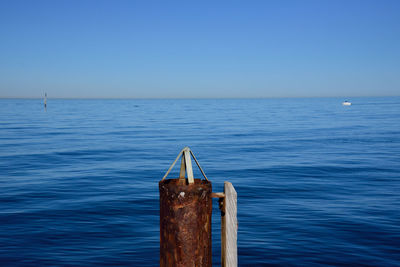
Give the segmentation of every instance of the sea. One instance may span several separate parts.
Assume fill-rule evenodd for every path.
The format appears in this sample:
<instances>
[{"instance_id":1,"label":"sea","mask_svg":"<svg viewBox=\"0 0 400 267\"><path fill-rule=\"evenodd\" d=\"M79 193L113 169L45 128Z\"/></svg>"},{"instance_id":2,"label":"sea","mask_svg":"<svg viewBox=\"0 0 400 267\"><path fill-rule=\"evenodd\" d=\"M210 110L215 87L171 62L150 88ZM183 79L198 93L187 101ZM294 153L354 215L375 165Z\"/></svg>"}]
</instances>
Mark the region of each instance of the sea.
<instances>
[{"instance_id":1,"label":"sea","mask_svg":"<svg viewBox=\"0 0 400 267\"><path fill-rule=\"evenodd\" d=\"M212 184L214 192L223 192L224 180L232 183L238 194L238 266L400 266L400 97L376 97L372 98L351 98L352 106L342 106L343 98L212 99L48 99L46 109L42 99L0 99L0 266L157 266L159 262L159 198L158 183L183 147L189 146ZM212 225L213 266L221 265L220 218L218 202L214 199ZM180 170L178 165L167 178L177 178ZM195 178L203 178L196 166L194 170Z\"/></svg>"}]
</instances>

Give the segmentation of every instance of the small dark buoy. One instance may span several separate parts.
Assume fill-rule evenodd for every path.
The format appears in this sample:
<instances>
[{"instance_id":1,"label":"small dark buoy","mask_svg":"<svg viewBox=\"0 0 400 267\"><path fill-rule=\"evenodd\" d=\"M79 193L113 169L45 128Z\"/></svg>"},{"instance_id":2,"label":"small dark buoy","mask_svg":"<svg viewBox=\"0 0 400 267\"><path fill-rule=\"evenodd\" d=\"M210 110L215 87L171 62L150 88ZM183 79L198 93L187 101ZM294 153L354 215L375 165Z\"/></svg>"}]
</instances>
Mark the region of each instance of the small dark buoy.
<instances>
[{"instance_id":1,"label":"small dark buoy","mask_svg":"<svg viewBox=\"0 0 400 267\"><path fill-rule=\"evenodd\" d=\"M45 93L44 102L44 107L47 108L47 93Z\"/></svg>"}]
</instances>

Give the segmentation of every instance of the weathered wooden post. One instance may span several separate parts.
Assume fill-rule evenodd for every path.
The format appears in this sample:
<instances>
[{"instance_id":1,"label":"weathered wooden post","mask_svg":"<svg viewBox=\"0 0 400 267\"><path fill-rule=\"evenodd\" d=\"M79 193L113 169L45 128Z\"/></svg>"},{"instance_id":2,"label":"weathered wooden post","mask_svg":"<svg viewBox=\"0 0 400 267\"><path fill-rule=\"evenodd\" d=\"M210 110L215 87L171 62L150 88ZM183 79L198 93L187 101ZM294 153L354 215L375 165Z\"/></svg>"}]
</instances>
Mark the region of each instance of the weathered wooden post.
<instances>
[{"instance_id":1,"label":"weathered wooden post","mask_svg":"<svg viewBox=\"0 0 400 267\"><path fill-rule=\"evenodd\" d=\"M212 266L211 233L212 198L219 198L221 213L221 257L222 267L237 267L237 195L233 185L229 182L224 182L224 193L212 193L212 187L205 174L191 150L186 146L179 154L163 178L159 183L160 199L160 266L193 266L197 267L206 266ZM181 156L182 158L179 179L165 179L168 175ZM194 179L191 161L192 156L204 177L206 180ZM185 178L185 172L187 172L187 181Z\"/></svg>"},{"instance_id":2,"label":"weathered wooden post","mask_svg":"<svg viewBox=\"0 0 400 267\"><path fill-rule=\"evenodd\" d=\"M238 227L237 218L237 194L233 186L230 182L224 182L224 195L223 204L221 208L221 265L224 267L235 267L238 265L237 254L237 231Z\"/></svg>"},{"instance_id":3,"label":"weathered wooden post","mask_svg":"<svg viewBox=\"0 0 400 267\"><path fill-rule=\"evenodd\" d=\"M221 211L221 263L222 267L235 267L238 265L237 252L237 231L238 227L237 216L237 195L236 191L233 186L230 182L224 181L224 193L212 193L212 197L219 198L219 207Z\"/></svg>"}]
</instances>

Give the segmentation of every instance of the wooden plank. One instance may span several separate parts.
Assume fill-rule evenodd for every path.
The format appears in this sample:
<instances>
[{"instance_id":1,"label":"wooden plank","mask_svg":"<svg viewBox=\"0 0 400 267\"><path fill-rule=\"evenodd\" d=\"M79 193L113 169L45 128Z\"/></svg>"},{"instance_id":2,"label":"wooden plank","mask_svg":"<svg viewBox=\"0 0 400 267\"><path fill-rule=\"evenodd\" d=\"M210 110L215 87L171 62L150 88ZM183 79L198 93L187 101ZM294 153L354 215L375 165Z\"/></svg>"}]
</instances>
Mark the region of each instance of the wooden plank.
<instances>
[{"instance_id":1,"label":"wooden plank","mask_svg":"<svg viewBox=\"0 0 400 267\"><path fill-rule=\"evenodd\" d=\"M186 167L187 175L189 183L189 184L193 184L194 183L194 179L192 166L190 153L190 149L185 149L184 152Z\"/></svg>"},{"instance_id":2,"label":"wooden plank","mask_svg":"<svg viewBox=\"0 0 400 267\"><path fill-rule=\"evenodd\" d=\"M233 186L230 182L224 182L224 192L225 196L223 206L221 222L221 258L222 266L227 267L237 267L238 263L237 254L237 231L238 227L237 220L237 194Z\"/></svg>"},{"instance_id":3,"label":"wooden plank","mask_svg":"<svg viewBox=\"0 0 400 267\"><path fill-rule=\"evenodd\" d=\"M185 179L185 169L186 171L185 164L185 159L183 156L181 159L181 163L180 172L179 179Z\"/></svg>"}]
</instances>

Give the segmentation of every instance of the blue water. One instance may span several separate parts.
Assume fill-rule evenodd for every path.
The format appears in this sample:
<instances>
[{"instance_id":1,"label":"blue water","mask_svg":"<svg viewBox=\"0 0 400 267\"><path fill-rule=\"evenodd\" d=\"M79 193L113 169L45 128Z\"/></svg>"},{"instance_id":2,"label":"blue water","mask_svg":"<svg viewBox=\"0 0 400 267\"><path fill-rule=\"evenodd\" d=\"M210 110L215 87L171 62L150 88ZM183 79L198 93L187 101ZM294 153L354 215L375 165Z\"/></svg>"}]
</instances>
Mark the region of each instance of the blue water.
<instances>
[{"instance_id":1,"label":"blue water","mask_svg":"<svg viewBox=\"0 0 400 267\"><path fill-rule=\"evenodd\" d=\"M214 192L222 192L224 180L232 182L238 193L238 249L240 266L280 265L285 266L339 266L346 265L385 266L400 266L400 98L353 98L351 107L343 107L339 98L291 99L132 100L49 100L47 110L44 110L42 100L0 99L0 266L154 266L158 264L159 232L158 183L180 150L186 145L191 147L212 183ZM213 261L215 266L220 265L220 222L217 202L215 199L213 218ZM170 176L177 177L177 167ZM200 177L200 173L196 169L195 176Z\"/></svg>"}]
</instances>

